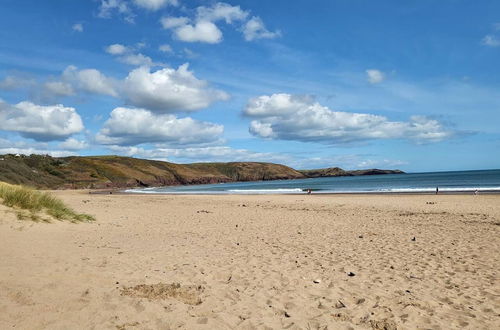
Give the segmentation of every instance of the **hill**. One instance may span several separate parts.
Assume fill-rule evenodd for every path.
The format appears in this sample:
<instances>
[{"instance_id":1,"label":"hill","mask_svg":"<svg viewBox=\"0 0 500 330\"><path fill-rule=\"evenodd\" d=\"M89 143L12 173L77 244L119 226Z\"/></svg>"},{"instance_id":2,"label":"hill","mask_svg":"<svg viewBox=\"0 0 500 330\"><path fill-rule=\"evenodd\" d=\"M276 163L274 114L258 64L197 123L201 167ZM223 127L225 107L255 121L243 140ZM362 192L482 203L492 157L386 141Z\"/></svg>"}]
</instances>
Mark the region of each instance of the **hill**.
<instances>
[{"instance_id":1,"label":"hill","mask_svg":"<svg viewBox=\"0 0 500 330\"><path fill-rule=\"evenodd\" d=\"M348 171L337 167L320 169L306 170L300 170L300 172L309 178L324 177L349 176L373 175L392 174L404 174L404 172L400 170L390 170L374 169L356 170L352 170Z\"/></svg>"},{"instance_id":2,"label":"hill","mask_svg":"<svg viewBox=\"0 0 500 330\"><path fill-rule=\"evenodd\" d=\"M0 156L0 180L12 184L20 184L42 188L56 189L63 188L118 188L144 186L142 187L188 184L199 184L229 182L304 178L303 174L289 167L277 164L253 162L210 163L200 163L183 165L160 161L114 156L66 157L57 158L43 155L18 156L11 155Z\"/></svg>"},{"instance_id":3,"label":"hill","mask_svg":"<svg viewBox=\"0 0 500 330\"><path fill-rule=\"evenodd\" d=\"M284 165L260 162L199 163L189 164L177 164L168 162L117 156L53 157L45 155L5 155L0 157L0 181L48 189L66 189L89 188L93 189L110 188L145 187L173 185L203 184L242 181L251 181L308 178L312 177L352 175L383 174L389 171L377 170L347 171L337 168L303 171L299 171Z\"/></svg>"}]
</instances>

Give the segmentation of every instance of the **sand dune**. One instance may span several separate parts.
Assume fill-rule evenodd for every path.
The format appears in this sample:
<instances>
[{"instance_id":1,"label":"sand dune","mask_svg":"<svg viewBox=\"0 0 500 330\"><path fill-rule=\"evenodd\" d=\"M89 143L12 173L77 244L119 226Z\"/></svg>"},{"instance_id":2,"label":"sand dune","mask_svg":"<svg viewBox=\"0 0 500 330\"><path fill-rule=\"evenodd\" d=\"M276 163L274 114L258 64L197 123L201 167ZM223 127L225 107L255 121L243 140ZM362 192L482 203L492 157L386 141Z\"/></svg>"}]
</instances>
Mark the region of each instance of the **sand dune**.
<instances>
[{"instance_id":1,"label":"sand dune","mask_svg":"<svg viewBox=\"0 0 500 330\"><path fill-rule=\"evenodd\" d=\"M98 222L75 224L59 222L51 224L23 222L0 210L0 329L365 329L500 329L500 195L463 196L455 195L424 196L168 196L102 195L63 191L55 193L78 211L95 215Z\"/></svg>"}]
</instances>

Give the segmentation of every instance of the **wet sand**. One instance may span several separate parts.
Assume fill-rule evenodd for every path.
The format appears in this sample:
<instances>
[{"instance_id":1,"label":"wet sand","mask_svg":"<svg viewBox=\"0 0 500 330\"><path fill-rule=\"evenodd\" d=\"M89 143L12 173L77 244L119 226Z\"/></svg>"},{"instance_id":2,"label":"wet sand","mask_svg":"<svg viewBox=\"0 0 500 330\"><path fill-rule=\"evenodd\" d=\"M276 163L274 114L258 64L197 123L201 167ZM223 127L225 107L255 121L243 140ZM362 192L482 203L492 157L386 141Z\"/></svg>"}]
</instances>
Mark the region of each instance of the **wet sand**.
<instances>
[{"instance_id":1,"label":"wet sand","mask_svg":"<svg viewBox=\"0 0 500 330\"><path fill-rule=\"evenodd\" d=\"M97 222L76 224L57 222L50 224L20 221L0 206L0 329L331 329L500 329L500 195L397 195L181 196L95 194L79 191L58 191L57 195L78 211L95 215Z\"/></svg>"}]
</instances>

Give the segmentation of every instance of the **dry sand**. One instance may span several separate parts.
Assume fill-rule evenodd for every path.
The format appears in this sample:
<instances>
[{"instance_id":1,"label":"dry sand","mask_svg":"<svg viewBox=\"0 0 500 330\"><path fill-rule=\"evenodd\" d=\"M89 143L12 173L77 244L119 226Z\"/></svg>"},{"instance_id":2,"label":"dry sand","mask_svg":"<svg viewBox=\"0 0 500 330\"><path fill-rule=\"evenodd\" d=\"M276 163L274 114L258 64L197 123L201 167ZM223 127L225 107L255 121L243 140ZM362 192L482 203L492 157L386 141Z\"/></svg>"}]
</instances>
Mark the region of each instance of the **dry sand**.
<instances>
[{"instance_id":1,"label":"dry sand","mask_svg":"<svg viewBox=\"0 0 500 330\"><path fill-rule=\"evenodd\" d=\"M182 196L90 195L84 192L55 192L77 211L95 215L98 222L76 224L57 222L51 224L20 221L0 208L0 329L362 329L500 329L500 195L424 195L242 196Z\"/></svg>"}]
</instances>

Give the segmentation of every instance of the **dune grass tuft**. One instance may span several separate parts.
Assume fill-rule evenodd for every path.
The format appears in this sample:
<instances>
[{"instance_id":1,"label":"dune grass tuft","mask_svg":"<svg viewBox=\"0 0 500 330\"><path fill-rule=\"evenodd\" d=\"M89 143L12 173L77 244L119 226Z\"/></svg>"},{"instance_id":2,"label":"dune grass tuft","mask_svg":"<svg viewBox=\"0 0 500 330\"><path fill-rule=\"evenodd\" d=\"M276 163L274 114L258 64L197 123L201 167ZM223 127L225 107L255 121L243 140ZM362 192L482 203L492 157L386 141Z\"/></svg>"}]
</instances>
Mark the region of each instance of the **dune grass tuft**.
<instances>
[{"instance_id":1,"label":"dune grass tuft","mask_svg":"<svg viewBox=\"0 0 500 330\"><path fill-rule=\"evenodd\" d=\"M58 220L68 220L72 222L91 221L95 220L92 216L85 214L79 214L67 206L59 199L45 192L38 191L27 187L0 182L0 198L5 206L11 207L18 210L18 219L29 219L34 221L47 220L40 215L44 213Z\"/></svg>"}]
</instances>

